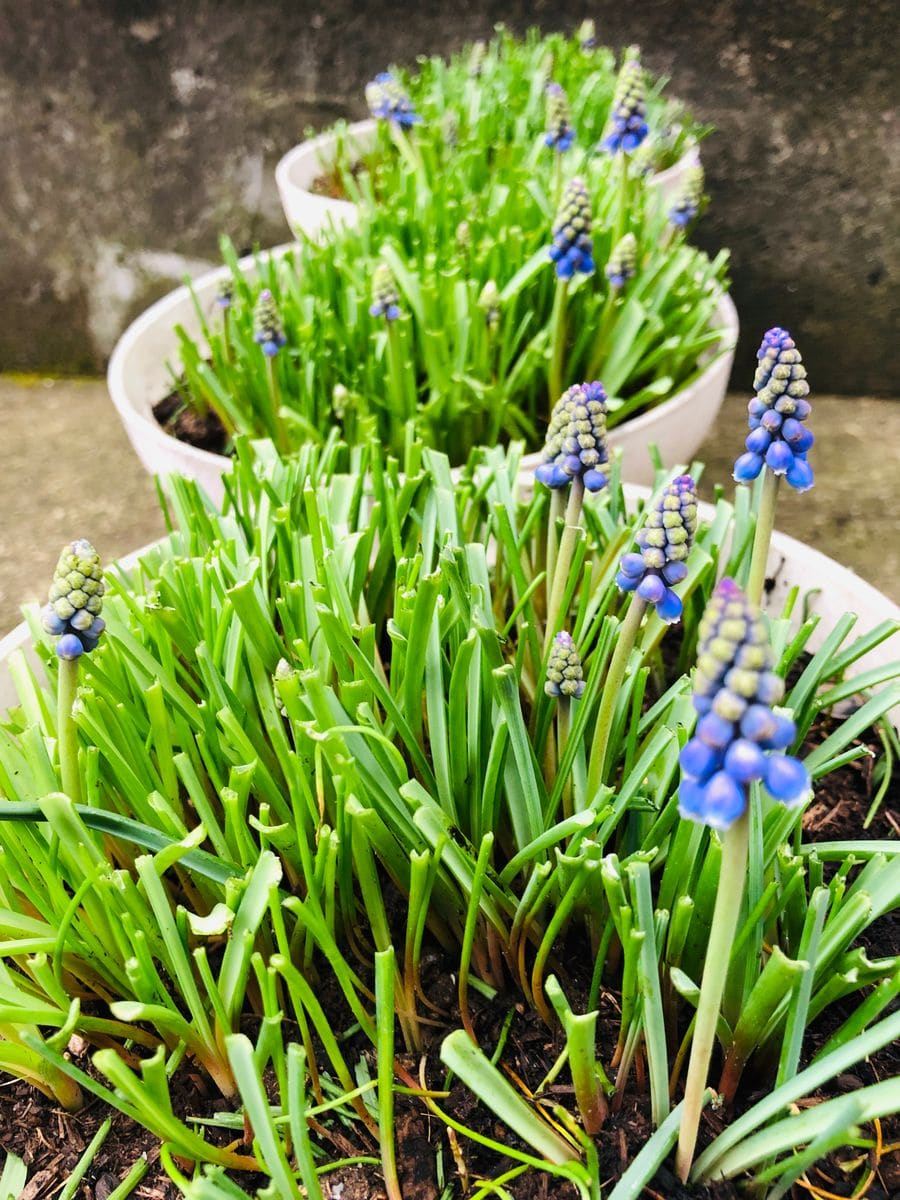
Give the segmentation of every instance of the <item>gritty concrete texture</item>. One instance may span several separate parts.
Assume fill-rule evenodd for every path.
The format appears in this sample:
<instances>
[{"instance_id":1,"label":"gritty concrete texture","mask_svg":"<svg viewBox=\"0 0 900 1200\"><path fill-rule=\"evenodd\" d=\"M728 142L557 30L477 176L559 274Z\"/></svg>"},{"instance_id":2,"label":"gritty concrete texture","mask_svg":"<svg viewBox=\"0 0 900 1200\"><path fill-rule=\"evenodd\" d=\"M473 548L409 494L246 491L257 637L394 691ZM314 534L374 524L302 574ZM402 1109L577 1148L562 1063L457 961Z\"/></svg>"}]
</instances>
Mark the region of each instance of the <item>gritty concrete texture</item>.
<instances>
[{"instance_id":1,"label":"gritty concrete texture","mask_svg":"<svg viewBox=\"0 0 900 1200\"><path fill-rule=\"evenodd\" d=\"M165 531L153 480L143 472L112 407L104 382L97 380L16 380L0 377L0 419L4 431L0 444L0 510L5 514L0 530L0 635L19 621L22 602L44 600L59 553L66 542L82 536L92 541L106 562L160 537Z\"/></svg>"},{"instance_id":2,"label":"gritty concrete texture","mask_svg":"<svg viewBox=\"0 0 900 1200\"><path fill-rule=\"evenodd\" d=\"M0 377L0 410L6 435L0 446L0 509L6 516L0 531L0 634L18 621L21 602L43 599L60 549L66 540L87 535L106 561L144 545L165 532L153 485L128 444L110 403L102 380L16 380ZM887 399L815 397L813 421L818 440L811 457L818 477L814 490L800 497L787 488L779 506L777 526L843 562L900 602L900 543L894 534L895 520L900 474L900 405ZM702 493L709 498L714 482L729 483L732 464L745 435L746 395L729 395L716 433L699 455L707 464Z\"/></svg>"},{"instance_id":3,"label":"gritty concrete texture","mask_svg":"<svg viewBox=\"0 0 900 1200\"><path fill-rule=\"evenodd\" d=\"M515 28L571 29L589 12L606 42L642 45L648 67L671 76L671 89L720 130L704 149L712 205L697 235L707 249L732 246L734 291L744 330L734 379L745 379L762 330L776 323L793 329L818 386L853 394L900 393L900 352L896 336L900 281L897 195L900 187L900 9L895 0L868 0L865 5L834 0L662 0L654 5L595 0L398 5L388 0L197 0L189 5L170 0L59 0L39 5L0 0L0 135L4 149L0 186L0 363L8 370L98 370L125 323L184 274L217 257L217 234L227 231L241 248L284 240L286 233L274 187L273 166L310 124L320 127L339 115L362 116L362 85L391 60L410 67L419 53L449 52L471 39L488 36L498 19Z\"/></svg>"}]
</instances>

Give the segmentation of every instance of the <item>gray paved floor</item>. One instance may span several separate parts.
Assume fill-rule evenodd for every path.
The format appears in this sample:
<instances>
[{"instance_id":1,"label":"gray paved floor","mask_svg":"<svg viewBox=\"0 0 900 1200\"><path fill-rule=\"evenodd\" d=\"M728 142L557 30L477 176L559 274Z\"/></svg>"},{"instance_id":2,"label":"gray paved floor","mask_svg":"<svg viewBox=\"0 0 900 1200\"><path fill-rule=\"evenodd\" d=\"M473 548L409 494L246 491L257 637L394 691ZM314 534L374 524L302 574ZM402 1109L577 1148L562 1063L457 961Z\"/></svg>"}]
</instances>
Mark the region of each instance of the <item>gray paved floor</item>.
<instances>
[{"instance_id":1,"label":"gray paved floor","mask_svg":"<svg viewBox=\"0 0 900 1200\"><path fill-rule=\"evenodd\" d=\"M55 561L64 542L80 535L91 539L107 560L144 544L164 532L153 485L131 450L100 380L49 380L0 377L0 417L4 434L0 446L0 568L0 633L18 621L20 603L44 596ZM897 516L900 469L900 401L815 396L814 409L816 488L802 497L786 490L777 526L846 563L895 599L900 601L900 541ZM729 395L716 434L699 455L707 462L706 495L715 481L728 482L732 462L742 443L746 395Z\"/></svg>"}]
</instances>

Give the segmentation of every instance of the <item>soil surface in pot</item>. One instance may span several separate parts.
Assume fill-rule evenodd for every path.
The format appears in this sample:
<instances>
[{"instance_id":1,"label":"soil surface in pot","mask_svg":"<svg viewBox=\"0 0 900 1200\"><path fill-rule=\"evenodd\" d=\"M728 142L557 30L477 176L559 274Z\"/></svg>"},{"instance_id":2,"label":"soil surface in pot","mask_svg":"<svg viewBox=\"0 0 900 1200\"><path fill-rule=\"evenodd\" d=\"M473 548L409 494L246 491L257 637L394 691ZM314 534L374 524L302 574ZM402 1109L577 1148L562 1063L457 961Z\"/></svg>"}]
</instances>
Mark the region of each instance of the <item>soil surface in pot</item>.
<instances>
[{"instance_id":1,"label":"soil surface in pot","mask_svg":"<svg viewBox=\"0 0 900 1200\"><path fill-rule=\"evenodd\" d=\"M169 435L196 448L219 454L228 452L229 436L216 413L211 410L204 414L198 413L186 404L185 399L176 389L154 405L152 411L157 422Z\"/></svg>"},{"instance_id":2,"label":"soil surface in pot","mask_svg":"<svg viewBox=\"0 0 900 1200\"><path fill-rule=\"evenodd\" d=\"M112 1129L75 1195L82 1200L105 1200L142 1153L147 1155L150 1169L133 1194L139 1200L174 1200L180 1194L159 1166L157 1139L92 1096L80 1112L68 1115L28 1085L0 1075L0 1147L25 1159L30 1179L20 1200L39 1200L57 1195L103 1119L112 1117ZM438 1163L453 1198L466 1196L478 1179L498 1177L516 1164L460 1135L448 1136L447 1127L417 1099L399 1096L396 1117L398 1164L403 1200L439 1200ZM898 838L900 789L895 778L868 830L862 829L878 783L870 757L848 764L818 783L816 799L803 818L807 841ZM473 1021L480 1045L490 1054L505 1036L501 1062L515 1086L533 1093L549 1073L562 1047L561 1037L511 993L488 1002L476 994L471 996ZM791 1194L798 1199L863 1196L868 1200L895 1200L900 1194L900 1116L863 1130L883 1151L843 1148L812 1168ZM437 1054L443 1035L459 1025L454 973L459 965L433 947L423 955L423 991L439 1011L433 1026L426 1026L425 1057L398 1056L402 1082L418 1087L422 1070L428 1087L441 1090L445 1076ZM621 1099L596 1140L605 1195L651 1134L645 1065L638 1058ZM182 1118L207 1117L229 1109L201 1073L185 1065L173 1079L173 1108ZM459 1122L504 1145L518 1144L485 1107L458 1082L438 1104ZM323 1176L323 1192L331 1200L386 1200L380 1169L374 1166L352 1166ZM900 1046L889 1046L835 1080L811 1101L823 1100L900 1074ZM736 1200L742 1194L732 1182L684 1189L665 1166L643 1195L649 1200ZM583 1011L590 981L584 969L591 959L583 939L573 935L556 970L576 1011ZM378 1147L362 1128L336 1125L315 1129L331 1159L379 1155ZM504 1186L514 1200L577 1200L576 1190L566 1182L534 1170ZM900 914L894 913L875 923L860 940L873 958L900 953ZM809 1030L805 1050L810 1057L854 1009L859 996L830 1008ZM618 997L614 987L601 991L600 1049L603 1062L609 1062L617 1027ZM751 1062L734 1114L750 1106L770 1090L770 1080ZM348 1028L353 1021L335 987L324 984L319 997L335 1029ZM547 1100L572 1108L572 1087L566 1071L541 1093ZM706 1111L699 1143L707 1144L726 1124L726 1114ZM344 1044L349 1062L363 1055L374 1077L375 1063L363 1040ZM808 749L821 742L835 728L833 719L824 715L810 733ZM93 1075L86 1047L77 1039L70 1043L70 1056ZM239 1139L240 1132L204 1128L206 1139L223 1144ZM250 1194L266 1181L245 1175L236 1179ZM882 747L872 730L862 740L877 751ZM397 898L397 917L403 917L403 903Z\"/></svg>"}]
</instances>

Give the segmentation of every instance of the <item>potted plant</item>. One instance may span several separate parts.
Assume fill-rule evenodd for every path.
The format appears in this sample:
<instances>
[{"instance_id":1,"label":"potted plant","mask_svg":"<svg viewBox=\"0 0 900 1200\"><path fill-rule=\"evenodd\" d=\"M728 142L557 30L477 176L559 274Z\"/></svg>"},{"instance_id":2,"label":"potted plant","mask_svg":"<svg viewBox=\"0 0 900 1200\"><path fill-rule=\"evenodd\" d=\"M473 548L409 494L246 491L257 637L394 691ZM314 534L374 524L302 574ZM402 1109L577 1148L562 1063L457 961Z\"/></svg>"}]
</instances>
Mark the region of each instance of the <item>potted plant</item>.
<instances>
[{"instance_id":1,"label":"potted plant","mask_svg":"<svg viewBox=\"0 0 900 1200\"><path fill-rule=\"evenodd\" d=\"M359 206L369 203L389 204L402 188L403 173L418 154L432 187L437 181L478 194L488 176L502 181L527 165L531 173L552 175L559 159L556 146L548 146L548 85L563 91L570 135L564 150L580 172L603 141L617 89L614 55L581 29L570 38L531 31L522 40L501 29L494 39L465 46L447 62L437 56L421 60L415 76L394 68L376 78L366 94L372 117L349 124L343 122L291 149L277 165L276 180L287 220L295 235L313 236L329 224L356 222ZM648 136L640 151L640 166L649 186L660 190L666 202L676 200L686 172L698 159L698 143L710 130L692 120L679 103L662 99L663 79L650 84L646 102ZM399 132L391 118L391 95L403 123ZM624 51L623 63L640 60L637 46Z\"/></svg>"},{"instance_id":2,"label":"potted plant","mask_svg":"<svg viewBox=\"0 0 900 1200\"><path fill-rule=\"evenodd\" d=\"M724 395L737 334L737 316L724 288L727 256L710 260L685 239L702 203L702 178L694 172L679 204L664 208L641 188L625 152L594 159L584 180L560 178L558 201L526 173L474 195L432 191L422 176L412 173L391 211L373 207L360 227L238 262L226 245L229 270L211 274L159 301L124 334L109 363L108 388L139 456L154 471L180 470L200 479L214 499L222 496L218 477L230 466L226 453L234 433L271 437L287 451L307 440L325 441L334 426L351 442L372 429L397 454L409 436L420 436L461 464L478 442L523 436L535 451L553 402L568 383L599 373L609 386L611 437L623 447L627 478L649 483L648 445L656 442L668 458L689 458L704 439ZM593 229L578 234L588 251L565 245L571 204L583 205L575 220Z\"/></svg>"},{"instance_id":3,"label":"potted plant","mask_svg":"<svg viewBox=\"0 0 900 1200\"><path fill-rule=\"evenodd\" d=\"M785 1194L804 1169L834 1153L855 1178L868 1167L849 1146L897 1108L897 1080L874 1081L866 1062L900 1034L897 959L881 956L876 921L900 905L897 846L862 827L878 820L889 774L853 795L854 764L871 756L900 695L898 663L847 673L900 629L890 618L859 636L847 615L812 649L818 618L799 616L799 587L783 608L761 616L778 488L810 486L805 373L791 338L775 329L764 339L740 481L760 481L704 515L683 469L664 470L632 513L605 443L606 394L599 382L570 387L554 410L540 467L523 484L517 450L480 449L455 476L445 454L412 442L401 471L380 445L306 447L289 459L239 438L225 512L215 512L191 480L172 481L169 535L131 573L104 580L95 551L83 541L65 547L36 636L50 682L14 663L19 699L1 726L0 1062L68 1108L88 1092L159 1138L163 1168L186 1197L241 1197L253 1171L281 1196L325 1196L324 1184L408 1196L414 1186L493 1189L547 1174L551 1186L588 1199L615 1173L614 1199L675 1186L669 1170L699 1186L737 1177ZM848 823L824 843L809 817L813 795L840 797ZM707 1079L726 1106L704 1122ZM845 1095L834 1081L852 1070L861 1086Z\"/></svg>"}]
</instances>

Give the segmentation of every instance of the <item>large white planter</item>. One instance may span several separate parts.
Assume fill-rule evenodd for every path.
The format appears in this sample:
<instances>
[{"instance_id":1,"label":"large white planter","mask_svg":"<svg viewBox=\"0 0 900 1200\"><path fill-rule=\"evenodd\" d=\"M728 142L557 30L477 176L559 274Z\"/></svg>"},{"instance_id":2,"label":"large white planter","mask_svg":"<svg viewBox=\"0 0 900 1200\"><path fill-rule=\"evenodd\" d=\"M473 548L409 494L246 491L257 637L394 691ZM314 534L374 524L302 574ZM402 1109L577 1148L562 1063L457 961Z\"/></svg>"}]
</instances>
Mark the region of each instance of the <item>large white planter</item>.
<instances>
[{"instance_id":1,"label":"large white planter","mask_svg":"<svg viewBox=\"0 0 900 1200\"><path fill-rule=\"evenodd\" d=\"M796 586L805 598L807 611L822 618L807 645L812 652L818 649L839 620L849 611L859 618L850 637L862 636L884 621L900 621L900 608L871 585L829 557L789 536L777 532L773 535L768 574L776 581L766 600L766 608L773 613L780 613L789 591ZM10 663L18 656L25 656L41 670L33 650L30 627L24 621L0 641L0 720L7 709L18 702L10 673ZM891 638L877 646L850 668L851 676L898 660L897 638ZM121 568L131 571L152 547L147 546L118 561ZM626 497L630 505L651 495L647 487L625 485ZM709 504L700 504L700 516L708 523L715 512ZM523 488L531 488L532 476L522 471ZM900 708L891 713L895 725L900 729Z\"/></svg>"},{"instance_id":2,"label":"large white planter","mask_svg":"<svg viewBox=\"0 0 900 1200\"><path fill-rule=\"evenodd\" d=\"M222 282L230 275L226 266L201 276L193 284L193 293L184 285L156 302L128 328L114 349L107 372L108 390L137 456L151 474L177 473L196 480L217 505L225 497L221 476L231 470L231 459L179 441L164 431L153 416L153 406L168 394L173 384L169 366L178 363L178 341L174 329L180 325L195 339L203 338L196 305L204 312L211 312ZM724 329L724 349L687 388L651 410L613 430L609 439L611 449L622 448L625 476L632 482L649 484L654 476L647 448L655 443L667 463L690 461L711 428L725 395L738 334L738 314L729 296L723 294L712 320ZM242 270L251 278L257 271L256 259L249 257L241 260ZM269 254L282 257L292 246L284 243ZM535 465L539 456L529 456L528 465Z\"/></svg>"},{"instance_id":3,"label":"large white planter","mask_svg":"<svg viewBox=\"0 0 900 1200\"><path fill-rule=\"evenodd\" d=\"M276 182L287 222L295 236L314 237L330 223L336 226L358 224L359 208L351 201L318 195L311 190L315 180L333 167L336 158L337 136L333 130L298 144L282 158L276 168ZM686 170L699 161L699 151L693 147L682 159L671 167L650 177L649 186L659 189L664 201L675 201L680 193ZM378 124L374 117L347 125L345 136L350 149L359 157L369 153L376 144Z\"/></svg>"}]
</instances>

